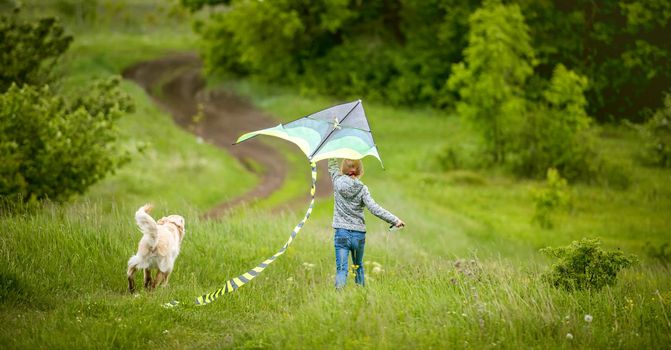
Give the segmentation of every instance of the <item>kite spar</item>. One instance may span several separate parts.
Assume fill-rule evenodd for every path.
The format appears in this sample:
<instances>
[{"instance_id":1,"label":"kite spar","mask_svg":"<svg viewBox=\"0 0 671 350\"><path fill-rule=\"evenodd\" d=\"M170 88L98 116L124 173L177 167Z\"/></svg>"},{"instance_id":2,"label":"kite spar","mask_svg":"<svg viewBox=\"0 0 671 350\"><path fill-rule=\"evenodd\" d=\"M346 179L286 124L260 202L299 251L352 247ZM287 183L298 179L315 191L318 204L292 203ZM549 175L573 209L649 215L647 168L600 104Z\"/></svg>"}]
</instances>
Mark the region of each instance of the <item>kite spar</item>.
<instances>
[{"instance_id":1,"label":"kite spar","mask_svg":"<svg viewBox=\"0 0 671 350\"><path fill-rule=\"evenodd\" d=\"M196 299L196 304L203 305L210 303L225 293L233 292L260 274L268 265L285 252L307 220L310 216L313 208L315 199L317 170L316 163L321 160L331 158L337 158L360 159L366 156L373 156L382 162L372 136L371 130L365 114L361 100L334 106L287 123L278 125L274 127L246 133L238 138L236 144L260 135L266 135L281 138L296 144L307 157L310 162L312 172L311 201L304 217L294 228L288 240L278 252L255 267L239 276L228 280L225 285L213 292L201 296Z\"/></svg>"}]
</instances>

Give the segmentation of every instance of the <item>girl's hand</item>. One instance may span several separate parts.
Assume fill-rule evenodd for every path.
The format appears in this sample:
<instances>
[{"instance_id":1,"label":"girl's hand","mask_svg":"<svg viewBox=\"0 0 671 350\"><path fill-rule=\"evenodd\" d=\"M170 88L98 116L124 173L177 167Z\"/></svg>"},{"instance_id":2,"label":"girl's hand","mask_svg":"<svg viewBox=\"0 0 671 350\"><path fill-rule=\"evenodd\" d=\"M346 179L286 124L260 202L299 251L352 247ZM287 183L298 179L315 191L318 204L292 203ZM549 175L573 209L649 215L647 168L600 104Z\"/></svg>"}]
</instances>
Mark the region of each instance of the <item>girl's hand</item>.
<instances>
[{"instance_id":1,"label":"girl's hand","mask_svg":"<svg viewBox=\"0 0 671 350\"><path fill-rule=\"evenodd\" d=\"M405 223L401 220L399 219L397 223L393 226L397 228L401 228L405 227Z\"/></svg>"}]
</instances>

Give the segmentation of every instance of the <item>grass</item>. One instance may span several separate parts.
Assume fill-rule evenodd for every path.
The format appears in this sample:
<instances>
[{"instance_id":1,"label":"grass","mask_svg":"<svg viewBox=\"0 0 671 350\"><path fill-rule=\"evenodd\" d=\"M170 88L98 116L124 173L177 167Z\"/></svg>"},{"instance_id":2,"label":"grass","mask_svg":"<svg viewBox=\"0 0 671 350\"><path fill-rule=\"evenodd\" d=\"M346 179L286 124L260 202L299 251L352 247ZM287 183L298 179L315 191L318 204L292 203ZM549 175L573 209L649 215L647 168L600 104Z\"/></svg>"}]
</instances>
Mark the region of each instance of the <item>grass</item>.
<instances>
[{"instance_id":1,"label":"grass","mask_svg":"<svg viewBox=\"0 0 671 350\"><path fill-rule=\"evenodd\" d=\"M271 206L307 192L309 170L301 158L288 154L294 173L279 193L253 207L243 208L218 221L201 220L202 211L253 186L256 180L226 154L173 126L158 131L155 125L171 125L169 117L154 106L139 87L125 82L123 88L135 98L139 111L121 121L125 147L147 142L148 148L123 169L98 184L85 195L65 205L45 204L37 208L1 207L0 216L0 348L292 348L513 348L669 348L671 337L671 281L668 261L647 256L646 241L656 248L671 240L671 182L669 170L641 167L635 160L637 136L622 127L605 127L598 148L627 171L632 179L630 188L572 184L573 208L555 213L555 229L545 231L530 221L534 211L531 190L541 182L515 180L499 170L439 170L435 159L447 146L459 151L465 160L475 146L472 134L461 126L458 118L428 109L400 109L364 102L386 170L367 158L365 180L377 202L401 217L409 227L390 233L383 222L369 216L366 255L367 288L357 288L351 279L342 294L333 291L332 201L319 199L312 216L289 250L253 282L205 307L193 306L194 297L211 291L275 253L303 213L271 214ZM65 90L117 72L133 62L195 46L192 35L179 36L180 28L162 29L140 35L128 30L106 35L98 31L80 34L64 62ZM146 200L157 202L156 216L177 212L187 217L187 235L169 287L132 296L126 293L125 266L139 239L131 215ZM564 245L583 237L601 237L606 248L637 254L642 262L620 274L617 284L599 291L568 292L545 285L541 276L551 262L537 252L539 247ZM257 106L285 121L342 101L321 97L301 97L289 91L240 82L231 86L252 99ZM177 308L164 308L163 304L174 299L182 302ZM373 263L381 266L380 273L373 273Z\"/></svg>"}]
</instances>

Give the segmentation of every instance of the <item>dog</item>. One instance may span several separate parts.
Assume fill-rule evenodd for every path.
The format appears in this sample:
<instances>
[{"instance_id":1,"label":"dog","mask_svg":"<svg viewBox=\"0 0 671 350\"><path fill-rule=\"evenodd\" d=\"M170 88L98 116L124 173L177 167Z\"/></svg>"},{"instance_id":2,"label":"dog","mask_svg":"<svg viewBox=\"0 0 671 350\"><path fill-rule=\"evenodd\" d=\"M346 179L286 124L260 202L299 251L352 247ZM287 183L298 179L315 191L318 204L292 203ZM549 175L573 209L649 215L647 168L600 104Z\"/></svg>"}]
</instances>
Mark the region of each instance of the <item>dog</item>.
<instances>
[{"instance_id":1,"label":"dog","mask_svg":"<svg viewBox=\"0 0 671 350\"><path fill-rule=\"evenodd\" d=\"M137 253L129 259L127 272L128 282L128 291L132 294L135 290L134 274L139 269L144 269L144 289L153 289L162 284L166 287L170 275L173 269L175 261L180 251L180 246L185 234L185 219L179 215L170 215L155 221L149 214L154 207L150 204L145 204L136 211L135 216L136 223L143 235L139 243ZM152 269L157 269L156 276L152 278Z\"/></svg>"}]
</instances>

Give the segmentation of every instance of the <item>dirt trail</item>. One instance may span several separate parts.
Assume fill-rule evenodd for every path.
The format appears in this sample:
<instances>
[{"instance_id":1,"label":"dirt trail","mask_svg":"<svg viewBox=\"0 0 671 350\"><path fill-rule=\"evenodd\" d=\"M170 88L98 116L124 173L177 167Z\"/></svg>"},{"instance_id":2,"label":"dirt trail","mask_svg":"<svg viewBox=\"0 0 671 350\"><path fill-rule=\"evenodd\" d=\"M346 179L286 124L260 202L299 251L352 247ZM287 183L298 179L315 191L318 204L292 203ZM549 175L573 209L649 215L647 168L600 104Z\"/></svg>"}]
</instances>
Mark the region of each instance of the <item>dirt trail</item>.
<instances>
[{"instance_id":1,"label":"dirt trail","mask_svg":"<svg viewBox=\"0 0 671 350\"><path fill-rule=\"evenodd\" d=\"M213 218L219 217L235 206L268 196L281 187L289 169L285 157L274 148L255 138L236 146L232 145L238 136L246 132L273 126L278 123L272 117L255 108L247 99L225 90L206 90L204 81L200 75L202 64L200 59L193 53L172 54L159 59L139 63L128 68L123 71L124 78L132 80L145 89L156 104L172 115L176 123L199 136L206 141L226 150L236 158L248 169L261 177L259 185L248 192L232 200L220 204L206 213L204 217ZM317 196L328 196L332 189L324 163L320 164L317 188ZM276 209L279 210L305 202L302 196ZM202 110L202 120L195 125L192 118L199 113L199 103ZM250 159L262 165L264 170L260 172L251 166Z\"/></svg>"}]
</instances>

